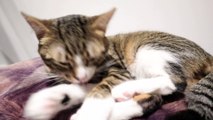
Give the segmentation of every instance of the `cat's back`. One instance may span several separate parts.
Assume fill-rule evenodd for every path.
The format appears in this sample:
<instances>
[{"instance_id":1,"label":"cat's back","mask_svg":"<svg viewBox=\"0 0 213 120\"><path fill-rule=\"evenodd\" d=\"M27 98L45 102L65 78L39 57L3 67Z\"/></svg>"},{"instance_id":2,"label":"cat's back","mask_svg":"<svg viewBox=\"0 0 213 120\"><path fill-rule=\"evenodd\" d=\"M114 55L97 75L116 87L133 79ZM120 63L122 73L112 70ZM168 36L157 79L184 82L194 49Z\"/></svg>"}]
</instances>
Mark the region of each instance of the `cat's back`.
<instances>
[{"instance_id":1,"label":"cat's back","mask_svg":"<svg viewBox=\"0 0 213 120\"><path fill-rule=\"evenodd\" d=\"M190 56L195 56L199 55L199 57L207 57L212 56L209 54L194 42L182 37L178 36L163 32L153 31L142 31L140 32L136 32L124 34L120 34L113 36L108 37L111 42L121 49L126 51L129 50L134 49L134 52L137 52L138 49L142 47L148 46L157 50L164 50L180 56L186 56L190 54Z\"/></svg>"},{"instance_id":2,"label":"cat's back","mask_svg":"<svg viewBox=\"0 0 213 120\"><path fill-rule=\"evenodd\" d=\"M197 50L197 52L205 51L193 42L182 37L167 33L163 32L153 31L139 31L141 32L136 32L124 34L118 34L114 36L110 36L109 39L109 40L114 42L116 44L120 44L122 48L123 47L126 45L131 44L133 48L133 46L139 46L139 47L143 46L147 46L154 47L157 49L165 49L173 52L177 52L193 50Z\"/></svg>"},{"instance_id":3,"label":"cat's back","mask_svg":"<svg viewBox=\"0 0 213 120\"><path fill-rule=\"evenodd\" d=\"M172 56L178 61L181 66L184 66L185 70L186 71L190 71L190 72L186 74L191 74L188 76L192 76L197 72L198 72L202 70L208 73L212 68L213 60L212 56L195 43L182 37L163 32L151 31L140 31L142 32L138 32L123 34L119 34L114 36L110 36L109 39L113 45L115 50L120 52L123 57L126 64L129 65L134 62L135 58L136 55L140 48L141 49L154 49L154 50L166 52ZM112 46L111 44L111 48L112 50Z\"/></svg>"}]
</instances>

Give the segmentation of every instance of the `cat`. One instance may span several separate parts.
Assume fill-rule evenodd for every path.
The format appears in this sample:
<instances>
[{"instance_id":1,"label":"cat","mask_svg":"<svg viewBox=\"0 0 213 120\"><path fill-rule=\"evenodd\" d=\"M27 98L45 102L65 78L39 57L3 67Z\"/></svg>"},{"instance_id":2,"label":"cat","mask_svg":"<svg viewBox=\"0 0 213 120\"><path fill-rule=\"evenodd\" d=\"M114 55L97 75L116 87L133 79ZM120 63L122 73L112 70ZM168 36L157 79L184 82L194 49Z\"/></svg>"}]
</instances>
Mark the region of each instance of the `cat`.
<instances>
[{"instance_id":1,"label":"cat","mask_svg":"<svg viewBox=\"0 0 213 120\"><path fill-rule=\"evenodd\" d=\"M89 115L91 116L84 115L85 119L106 119L108 115L105 114L110 112L113 105L113 115L111 115L109 119L129 119L133 117L142 115L142 109L136 101L143 103L144 100L150 99L149 95L145 94L137 96L135 99L120 103L115 104L114 100L110 95L110 87L123 81L130 77L130 73L114 60L113 57L107 54L109 45L107 38L105 36L106 27L115 10L114 9L101 15L89 17L78 15L71 15L55 19L47 20L40 20L34 17L22 13L24 17L34 30L39 41L39 47L38 51L46 66L49 72L53 73L72 83L71 85L64 84L50 88L42 90L32 95L27 102L24 113L25 117L32 119L38 119L47 120L51 118L60 111L69 107L72 107L83 102L89 101L93 102L88 104L93 108L98 107L95 109L103 109L105 105L106 113L95 112L95 115ZM102 99L106 98L110 98L106 100L107 104L103 104ZM93 76L98 77L99 81L94 81ZM150 102L150 104L154 103L158 104L161 103L157 101ZM96 118L99 116L104 115L105 118ZM130 109L119 111L125 107ZM81 85L88 82L93 84ZM116 73L118 72L122 72L122 76ZM88 99L84 101L86 94ZM158 98L158 95L154 95L154 98ZM98 99L92 100L94 96ZM97 82L101 85L96 86ZM120 76L120 80L116 81ZM114 82L110 80L115 79ZM89 92L91 90L95 92ZM89 95L87 95L88 91Z\"/></svg>"},{"instance_id":2,"label":"cat","mask_svg":"<svg viewBox=\"0 0 213 120\"><path fill-rule=\"evenodd\" d=\"M23 14L24 17L34 30L39 41L39 53L49 71L59 76L74 84L69 85L65 84L42 90L32 95L26 104L25 111L25 116L34 119L51 119L57 112L77 104L83 103L81 107L76 114L71 117L71 120L85 120L89 119L100 120L120 120L129 119L133 117L140 116L154 110L162 104L162 95L168 95L174 92L186 92L186 96L188 101L188 109L168 118L174 120L179 118L178 116L185 116L187 120L191 117L208 120L213 119L213 111L211 107L213 103L212 99L213 83L213 57L193 42L181 37L167 33L154 31L143 31L124 34L120 34L113 36L104 36L109 22L114 13L115 9L103 14L91 17L79 15L71 15L54 19L46 20L41 20L37 18ZM99 81L93 81L93 77L100 75Z\"/></svg>"}]
</instances>

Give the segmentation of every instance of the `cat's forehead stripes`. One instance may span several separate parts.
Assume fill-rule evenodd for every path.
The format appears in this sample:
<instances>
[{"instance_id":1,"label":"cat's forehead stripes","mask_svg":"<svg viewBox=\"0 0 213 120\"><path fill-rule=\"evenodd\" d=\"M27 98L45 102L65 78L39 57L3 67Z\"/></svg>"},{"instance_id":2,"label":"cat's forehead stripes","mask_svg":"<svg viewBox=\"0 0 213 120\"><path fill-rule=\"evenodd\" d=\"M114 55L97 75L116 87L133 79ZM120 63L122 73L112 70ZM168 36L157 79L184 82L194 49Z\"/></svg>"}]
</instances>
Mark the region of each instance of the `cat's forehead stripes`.
<instances>
[{"instance_id":1,"label":"cat's forehead stripes","mask_svg":"<svg viewBox=\"0 0 213 120\"><path fill-rule=\"evenodd\" d=\"M65 43L65 47L64 45L66 51L73 56L73 55L80 54L82 55L84 52L86 48L87 41L86 36L87 36L85 28L85 26L88 22L87 17L79 15L71 15L56 19L56 23L55 23L57 27L58 31L58 35L61 40Z\"/></svg>"},{"instance_id":2,"label":"cat's forehead stripes","mask_svg":"<svg viewBox=\"0 0 213 120\"><path fill-rule=\"evenodd\" d=\"M68 36L68 37L72 35L78 36L80 37L84 37L85 33L86 35L85 25L87 25L88 22L87 17L79 15L68 15L70 16L66 16L61 18L56 19L56 25L59 30L59 35L63 37L64 36ZM63 33L62 31L63 29ZM64 34L65 33L67 34Z\"/></svg>"},{"instance_id":3,"label":"cat's forehead stripes","mask_svg":"<svg viewBox=\"0 0 213 120\"><path fill-rule=\"evenodd\" d=\"M80 15L67 15L69 16L65 16L57 19L58 22L63 23L73 23L80 26L83 25L85 25L87 22L87 17Z\"/></svg>"}]
</instances>

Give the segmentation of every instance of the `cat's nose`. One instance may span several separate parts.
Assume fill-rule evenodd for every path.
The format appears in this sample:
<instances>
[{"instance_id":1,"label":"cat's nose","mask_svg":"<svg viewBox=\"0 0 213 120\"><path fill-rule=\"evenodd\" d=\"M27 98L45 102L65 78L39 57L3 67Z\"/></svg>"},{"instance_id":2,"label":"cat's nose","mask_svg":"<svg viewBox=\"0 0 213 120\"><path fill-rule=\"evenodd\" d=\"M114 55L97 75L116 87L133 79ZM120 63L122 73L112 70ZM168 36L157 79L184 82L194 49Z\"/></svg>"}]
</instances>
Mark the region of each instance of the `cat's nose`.
<instances>
[{"instance_id":1,"label":"cat's nose","mask_svg":"<svg viewBox=\"0 0 213 120\"><path fill-rule=\"evenodd\" d=\"M81 83L83 83L87 82L88 77L87 72L87 70L83 67L79 67L76 69L76 73L75 76L77 80Z\"/></svg>"},{"instance_id":2,"label":"cat's nose","mask_svg":"<svg viewBox=\"0 0 213 120\"><path fill-rule=\"evenodd\" d=\"M84 83L87 81L87 75L86 74L83 74L76 76L76 78L79 82Z\"/></svg>"}]
</instances>

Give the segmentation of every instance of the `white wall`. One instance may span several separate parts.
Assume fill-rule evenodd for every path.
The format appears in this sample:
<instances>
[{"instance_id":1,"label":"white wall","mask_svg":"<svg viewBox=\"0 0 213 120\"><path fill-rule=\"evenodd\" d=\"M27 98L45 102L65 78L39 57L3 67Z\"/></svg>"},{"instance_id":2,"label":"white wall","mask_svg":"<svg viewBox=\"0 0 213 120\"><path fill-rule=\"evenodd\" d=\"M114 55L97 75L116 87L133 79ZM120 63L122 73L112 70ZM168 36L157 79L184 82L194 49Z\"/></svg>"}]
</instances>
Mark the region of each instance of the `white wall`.
<instances>
[{"instance_id":1,"label":"white wall","mask_svg":"<svg viewBox=\"0 0 213 120\"><path fill-rule=\"evenodd\" d=\"M1 67L5 65L9 64L9 60L5 58L7 57L3 54L1 50L0 51L0 59L1 57L0 62L0 67Z\"/></svg>"},{"instance_id":2,"label":"white wall","mask_svg":"<svg viewBox=\"0 0 213 120\"><path fill-rule=\"evenodd\" d=\"M38 56L37 51L37 40L36 40L33 32L27 24L21 15L13 1L9 0L0 0L0 65L10 64L13 63L31 58Z\"/></svg>"},{"instance_id":3,"label":"white wall","mask_svg":"<svg viewBox=\"0 0 213 120\"><path fill-rule=\"evenodd\" d=\"M117 9L116 13L110 24L107 34L110 35L122 32L128 32L142 30L156 30L163 31L179 35L187 38L197 43L213 55L213 33L212 35L213 27L213 0L29 0L0 0L0 60L0 64L8 64L38 56L37 51L37 41L32 30L19 13L19 11L23 11L34 16L41 18L52 18L70 14L75 14L94 15L102 13L107 11L114 7L118 8ZM17 7L13 4L16 3Z\"/></svg>"},{"instance_id":4,"label":"white wall","mask_svg":"<svg viewBox=\"0 0 213 120\"><path fill-rule=\"evenodd\" d=\"M121 32L126 32L142 30L158 30L176 34L185 37L194 41L200 45L209 52L213 55L213 32L213 0L15 0L17 4L19 9L25 12L38 17L43 18L52 18L61 16L69 14L78 14L93 15L101 13L107 11L113 7L117 7L117 11L112 21L108 30L108 34L115 34Z\"/></svg>"}]
</instances>

